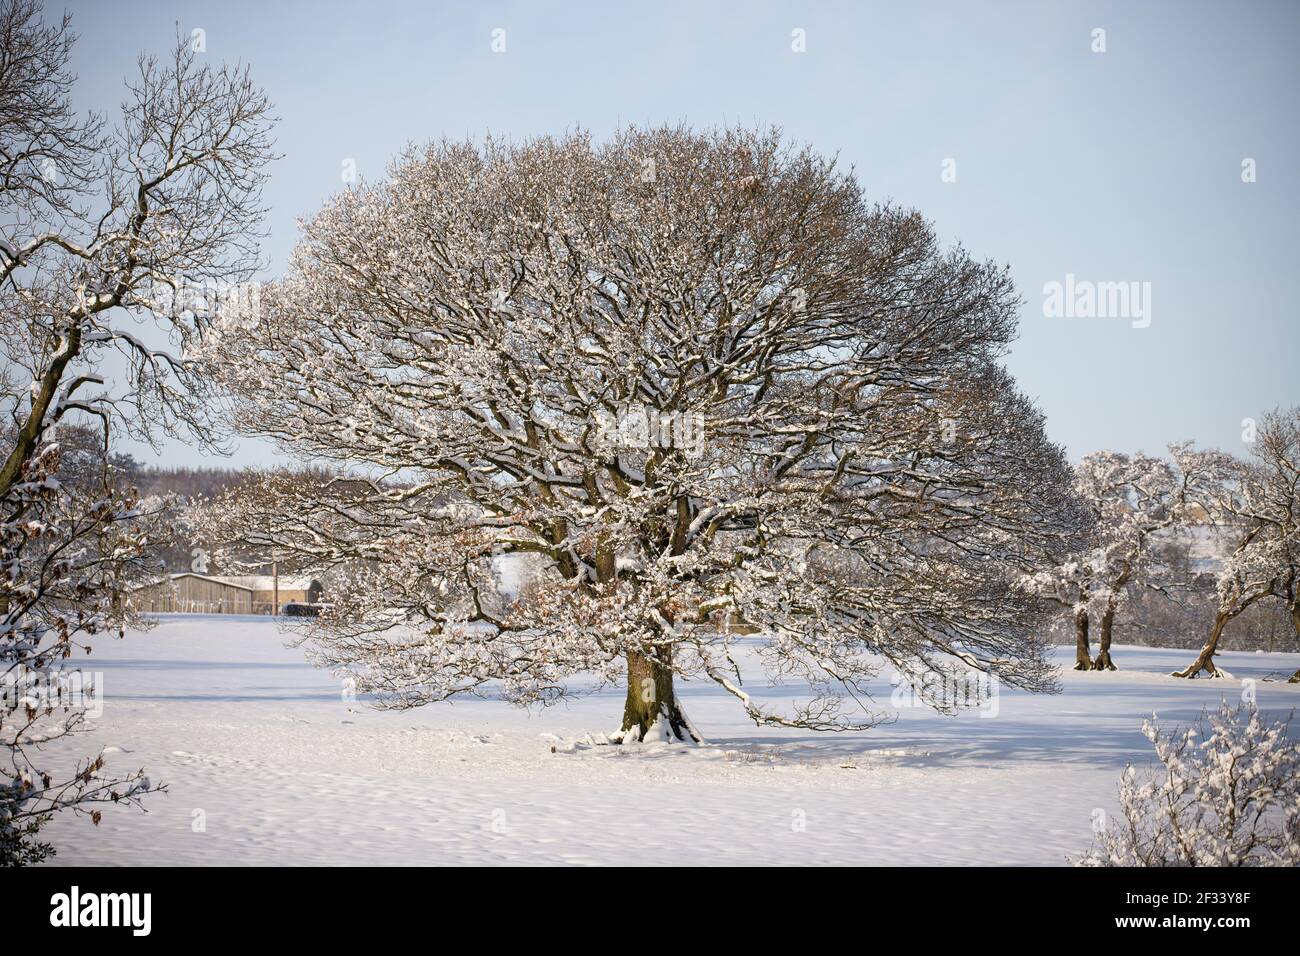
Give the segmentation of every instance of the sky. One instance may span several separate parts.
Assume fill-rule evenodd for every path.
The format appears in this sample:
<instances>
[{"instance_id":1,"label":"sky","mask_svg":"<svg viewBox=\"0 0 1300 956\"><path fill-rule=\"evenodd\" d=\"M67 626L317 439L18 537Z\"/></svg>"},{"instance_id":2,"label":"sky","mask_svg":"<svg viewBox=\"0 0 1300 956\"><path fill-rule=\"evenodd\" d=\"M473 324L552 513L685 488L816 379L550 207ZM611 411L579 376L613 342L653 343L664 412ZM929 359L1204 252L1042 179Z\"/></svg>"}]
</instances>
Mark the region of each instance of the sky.
<instances>
[{"instance_id":1,"label":"sky","mask_svg":"<svg viewBox=\"0 0 1300 956\"><path fill-rule=\"evenodd\" d=\"M279 160L266 190L268 277L280 273L297 236L297 224L342 187L345 163L374 180L406 143L497 134L521 138L584 126L600 139L624 124L772 125L853 167L869 197L913 206L934 221L944 240L1009 266L1026 302L1007 366L1047 415L1048 433L1075 458L1098 449L1157 452L1176 439L1243 451L1243 421L1275 406L1300 404L1300 338L1295 289L1300 203L1300 2L1122 2L656 3L204 2L75 2L65 3L81 39L74 56L79 106L114 111L139 51L165 53L177 33L199 30L213 62L245 62L276 105ZM228 461L175 442L157 452L129 445L140 460L166 464L270 464L276 455L268 445L244 440ZM1096 283L1134 283L1129 308L1089 308L1081 299ZM1072 307L1052 308L1052 282L1070 293Z\"/></svg>"}]
</instances>

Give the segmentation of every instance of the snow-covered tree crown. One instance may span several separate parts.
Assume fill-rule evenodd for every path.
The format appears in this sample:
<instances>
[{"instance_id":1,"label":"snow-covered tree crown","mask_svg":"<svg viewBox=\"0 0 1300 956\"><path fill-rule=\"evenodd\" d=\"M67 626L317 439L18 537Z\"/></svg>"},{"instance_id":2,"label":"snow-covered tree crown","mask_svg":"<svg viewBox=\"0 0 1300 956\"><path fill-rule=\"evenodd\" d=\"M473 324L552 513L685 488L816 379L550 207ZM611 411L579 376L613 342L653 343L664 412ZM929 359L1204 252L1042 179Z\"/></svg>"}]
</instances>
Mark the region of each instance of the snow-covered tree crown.
<instances>
[{"instance_id":1,"label":"snow-covered tree crown","mask_svg":"<svg viewBox=\"0 0 1300 956\"><path fill-rule=\"evenodd\" d=\"M1011 586L1070 530L1070 470L1032 407L997 362L1014 333L1018 299L1006 269L942 247L917 212L866 203L855 179L809 149L790 148L776 132L626 129L601 146L582 133L518 143L436 144L403 154L386 180L339 194L308 224L285 279L262 292L260 314L239 316L211 346L210 360L240 401L242 426L302 456L361 466L390 480L340 482L307 492L268 480L263 495L223 503L215 517L227 533L255 533L278 552L353 570L312 640L326 662L363 671L383 702L409 706L502 678L522 699L550 699L578 669L612 676L626 654L648 655L678 675L705 674L739 695L757 720L844 727L836 708L845 692L857 696L881 659L908 672L959 665L1038 689L1053 685L1035 636L1037 599ZM769 673L806 679L823 696L786 718L759 707L744 692L721 619L742 619L767 634L761 655ZM525 599L506 604L491 594L490 556L531 554L539 570ZM398 639L388 627L417 623L417 636Z\"/></svg>"},{"instance_id":2,"label":"snow-covered tree crown","mask_svg":"<svg viewBox=\"0 0 1300 956\"><path fill-rule=\"evenodd\" d=\"M1186 445L1171 445L1169 459L1104 450L1087 455L1074 467L1074 484L1078 505L1086 515L1079 537L1068 539L1078 549L1062 555L1054 567L1025 576L1020 585L1076 612L1095 604L1100 612L1119 602L1129 585L1157 581L1159 568L1150 568L1152 538L1189 520L1189 510L1197 515L1195 496L1208 479L1208 465Z\"/></svg>"}]
</instances>

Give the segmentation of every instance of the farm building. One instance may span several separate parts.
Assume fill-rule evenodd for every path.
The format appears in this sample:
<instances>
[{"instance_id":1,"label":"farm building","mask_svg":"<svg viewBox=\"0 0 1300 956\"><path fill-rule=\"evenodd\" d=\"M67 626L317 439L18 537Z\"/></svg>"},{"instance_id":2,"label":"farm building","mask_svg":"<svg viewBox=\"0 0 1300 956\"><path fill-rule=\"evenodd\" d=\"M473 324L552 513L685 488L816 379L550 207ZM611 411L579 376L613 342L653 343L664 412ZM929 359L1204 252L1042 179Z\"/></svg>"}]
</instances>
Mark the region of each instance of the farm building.
<instances>
[{"instance_id":1,"label":"farm building","mask_svg":"<svg viewBox=\"0 0 1300 956\"><path fill-rule=\"evenodd\" d=\"M214 576L210 579L249 589L253 592L254 613L272 614L274 609L288 603L302 603L315 604L320 600L323 590L320 582L307 576L280 575L277 582L275 575L246 575L242 576Z\"/></svg>"},{"instance_id":2,"label":"farm building","mask_svg":"<svg viewBox=\"0 0 1300 956\"><path fill-rule=\"evenodd\" d=\"M166 579L140 588L133 593L132 600L136 609L143 612L217 613L238 614L274 614L287 603L315 604L321 599L322 587L319 581L303 576L280 576L278 581L271 575L219 576L182 572L169 575Z\"/></svg>"}]
</instances>

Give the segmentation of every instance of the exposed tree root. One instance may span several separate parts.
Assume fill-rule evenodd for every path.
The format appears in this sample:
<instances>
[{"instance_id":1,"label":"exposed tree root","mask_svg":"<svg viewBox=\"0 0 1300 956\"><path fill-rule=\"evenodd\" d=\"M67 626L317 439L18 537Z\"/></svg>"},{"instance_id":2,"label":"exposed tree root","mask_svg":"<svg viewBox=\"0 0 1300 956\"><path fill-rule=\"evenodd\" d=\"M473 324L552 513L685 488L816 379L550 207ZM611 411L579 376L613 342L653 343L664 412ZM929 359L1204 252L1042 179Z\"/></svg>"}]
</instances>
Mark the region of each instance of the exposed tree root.
<instances>
[{"instance_id":1,"label":"exposed tree root","mask_svg":"<svg viewBox=\"0 0 1300 956\"><path fill-rule=\"evenodd\" d=\"M1191 665L1183 670L1171 672L1171 676L1183 678L1197 678L1203 674L1209 678L1224 678L1230 676L1215 666L1212 653L1207 655L1203 652Z\"/></svg>"},{"instance_id":2,"label":"exposed tree root","mask_svg":"<svg viewBox=\"0 0 1300 956\"><path fill-rule=\"evenodd\" d=\"M1091 669L1099 671L1104 670L1113 671L1118 670L1112 659L1108 649L1103 649L1099 653L1091 665Z\"/></svg>"}]
</instances>

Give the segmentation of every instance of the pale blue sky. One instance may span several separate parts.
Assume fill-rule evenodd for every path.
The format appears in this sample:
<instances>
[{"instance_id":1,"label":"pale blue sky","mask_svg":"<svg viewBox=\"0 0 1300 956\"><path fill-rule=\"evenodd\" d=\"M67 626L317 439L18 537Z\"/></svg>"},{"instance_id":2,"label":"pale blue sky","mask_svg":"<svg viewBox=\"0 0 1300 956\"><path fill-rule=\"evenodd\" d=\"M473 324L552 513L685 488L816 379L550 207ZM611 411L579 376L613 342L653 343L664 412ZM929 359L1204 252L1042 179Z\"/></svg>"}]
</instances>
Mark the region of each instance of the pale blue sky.
<instances>
[{"instance_id":1,"label":"pale blue sky","mask_svg":"<svg viewBox=\"0 0 1300 956\"><path fill-rule=\"evenodd\" d=\"M82 38L75 57L82 106L112 108L139 49L166 50L176 27L205 29L209 58L249 63L281 114L278 162L269 187L272 273L282 268L300 218L341 186L341 163L350 158L372 178L406 142L493 132L521 137L582 125L601 137L621 124L687 121L690 125L773 124L854 166L870 195L915 206L975 253L1009 263L1027 301L1009 367L1047 414L1050 434L1075 457L1102 447L1155 451L1182 437L1240 452L1240 421L1274 405L1300 403L1300 337L1294 289L1300 215L1299 2L706 3L153 2L67 3ZM1042 288L1069 273L1087 280L1151 282L1151 326L1136 330L1127 319L1044 318ZM270 462L268 450L246 442L233 463ZM170 445L162 459L172 463L204 461L194 449ZM791 30L806 30L807 53L791 52ZM1258 182L1241 182L1241 162L1256 159ZM1093 28L1106 29L1106 53L1091 52ZM506 30L506 53L491 52L493 29ZM944 159L956 159L957 182L940 180Z\"/></svg>"}]
</instances>

